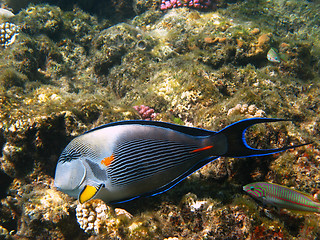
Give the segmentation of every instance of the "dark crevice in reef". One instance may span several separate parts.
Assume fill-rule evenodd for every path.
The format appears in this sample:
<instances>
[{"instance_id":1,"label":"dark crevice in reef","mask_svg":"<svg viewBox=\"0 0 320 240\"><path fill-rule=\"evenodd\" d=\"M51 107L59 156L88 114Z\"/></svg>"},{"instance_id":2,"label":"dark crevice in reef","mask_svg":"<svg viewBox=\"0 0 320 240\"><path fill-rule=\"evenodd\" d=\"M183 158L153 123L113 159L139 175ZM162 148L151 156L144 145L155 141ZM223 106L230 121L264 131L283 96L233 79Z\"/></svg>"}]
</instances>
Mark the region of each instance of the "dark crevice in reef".
<instances>
[{"instance_id":1,"label":"dark crevice in reef","mask_svg":"<svg viewBox=\"0 0 320 240\"><path fill-rule=\"evenodd\" d=\"M1 170L0 171L0 199L2 199L6 197L7 195L7 191L9 186L13 180L13 178L12 178L5 173Z\"/></svg>"},{"instance_id":2,"label":"dark crevice in reef","mask_svg":"<svg viewBox=\"0 0 320 240\"><path fill-rule=\"evenodd\" d=\"M7 190L9 186L13 180L13 179L1 170L0 171L0 199L1 199L5 198L7 194ZM1 149L0 153L0 157L3 157L2 150L6 142L6 140L5 138L2 130L0 130L0 149Z\"/></svg>"},{"instance_id":3,"label":"dark crevice in reef","mask_svg":"<svg viewBox=\"0 0 320 240\"><path fill-rule=\"evenodd\" d=\"M0 157L2 157L2 150L5 144L6 140L3 134L3 130L1 128L0 133L0 149L1 149L0 153Z\"/></svg>"}]
</instances>

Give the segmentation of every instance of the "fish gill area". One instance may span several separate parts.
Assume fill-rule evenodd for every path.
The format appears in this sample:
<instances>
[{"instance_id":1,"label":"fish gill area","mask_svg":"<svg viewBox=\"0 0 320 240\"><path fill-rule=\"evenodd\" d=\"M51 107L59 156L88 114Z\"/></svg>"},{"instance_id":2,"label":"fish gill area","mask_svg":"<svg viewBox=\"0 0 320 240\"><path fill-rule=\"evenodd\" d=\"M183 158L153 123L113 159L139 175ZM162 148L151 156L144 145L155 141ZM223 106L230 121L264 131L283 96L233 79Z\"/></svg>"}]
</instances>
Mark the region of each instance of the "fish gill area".
<instances>
[{"instance_id":1,"label":"fish gill area","mask_svg":"<svg viewBox=\"0 0 320 240\"><path fill-rule=\"evenodd\" d=\"M8 18L0 14L0 186L0 239L227 239L316 239L320 238L319 215L277 211L258 204L242 191L242 186L252 181L269 181L313 194L318 199L320 186L320 82L320 5L315 1L276 0L216 1L217 9L202 11L184 7L161 11L159 0L60 1L37 1L3 0L2 5L14 11L15 16ZM271 156L238 159L234 158L221 158L207 165L164 194L111 206L97 199L83 204L54 188L53 181L56 163L61 152L70 140L90 129L109 122L143 118L134 106L146 105L156 111L155 120L203 128L217 131L238 120L250 117L275 117L295 120L284 124L270 124L250 128L247 135L249 145L258 148L272 148L301 143L314 142L310 145ZM266 60L269 48L276 48L287 60L276 63Z\"/></svg>"}]
</instances>

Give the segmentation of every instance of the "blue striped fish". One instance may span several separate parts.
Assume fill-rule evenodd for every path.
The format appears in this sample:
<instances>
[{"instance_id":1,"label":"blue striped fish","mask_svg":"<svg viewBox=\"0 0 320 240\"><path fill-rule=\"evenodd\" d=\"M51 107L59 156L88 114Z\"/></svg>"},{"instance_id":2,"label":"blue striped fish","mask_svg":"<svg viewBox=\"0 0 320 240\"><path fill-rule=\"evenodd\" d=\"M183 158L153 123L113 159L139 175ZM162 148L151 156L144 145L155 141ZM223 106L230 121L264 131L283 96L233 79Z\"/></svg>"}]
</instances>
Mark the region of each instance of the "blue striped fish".
<instances>
[{"instance_id":1,"label":"blue striped fish","mask_svg":"<svg viewBox=\"0 0 320 240\"><path fill-rule=\"evenodd\" d=\"M309 194L292 189L285 186L280 185L272 183L264 182L256 182L247 185L243 187L243 190L247 192L251 196L266 205L270 205L274 206L278 208L283 208L297 211L306 212L315 212L320 213L320 203L315 201L313 197Z\"/></svg>"},{"instance_id":2,"label":"blue striped fish","mask_svg":"<svg viewBox=\"0 0 320 240\"><path fill-rule=\"evenodd\" d=\"M221 156L230 157L248 157L268 155L297 147L302 145L291 146L274 149L256 149L248 146L244 137L246 129L254 124L270 122L285 121L284 119L252 118L234 123L217 132L196 128L188 127L162 122L132 120L112 123L95 128L72 140L63 151L58 161L55 176L55 187L71 196L77 198L82 203L94 198L98 198L111 203L128 201L138 197L155 195L168 190L191 174L205 165Z\"/></svg>"}]
</instances>

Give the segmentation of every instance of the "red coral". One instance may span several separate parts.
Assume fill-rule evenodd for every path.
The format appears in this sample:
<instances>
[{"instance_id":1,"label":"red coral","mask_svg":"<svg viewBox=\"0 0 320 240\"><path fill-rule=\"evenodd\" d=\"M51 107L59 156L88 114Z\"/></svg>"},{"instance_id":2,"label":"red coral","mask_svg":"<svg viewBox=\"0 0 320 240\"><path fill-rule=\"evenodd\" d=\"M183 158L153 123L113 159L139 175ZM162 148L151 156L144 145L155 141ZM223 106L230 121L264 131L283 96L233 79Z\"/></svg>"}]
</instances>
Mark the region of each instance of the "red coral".
<instances>
[{"instance_id":1,"label":"red coral","mask_svg":"<svg viewBox=\"0 0 320 240\"><path fill-rule=\"evenodd\" d=\"M141 106L134 106L133 108L136 110L143 120L154 120L154 118L160 113L155 113L154 109L153 109L149 107L144 105L139 105Z\"/></svg>"}]
</instances>

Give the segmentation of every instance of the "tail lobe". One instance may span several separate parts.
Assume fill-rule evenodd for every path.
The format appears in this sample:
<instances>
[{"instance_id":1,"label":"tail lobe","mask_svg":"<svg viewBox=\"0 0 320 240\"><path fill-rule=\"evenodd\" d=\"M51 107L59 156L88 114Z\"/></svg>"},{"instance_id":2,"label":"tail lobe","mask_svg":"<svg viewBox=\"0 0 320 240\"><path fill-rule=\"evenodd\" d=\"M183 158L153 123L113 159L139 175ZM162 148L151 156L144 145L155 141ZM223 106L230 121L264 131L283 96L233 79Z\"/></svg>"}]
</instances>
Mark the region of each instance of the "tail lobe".
<instances>
[{"instance_id":1,"label":"tail lobe","mask_svg":"<svg viewBox=\"0 0 320 240\"><path fill-rule=\"evenodd\" d=\"M226 152L221 156L231 157L235 157L239 158L244 157L249 157L269 155L298 147L310 144L308 143L272 149L258 149L250 147L247 143L245 139L245 133L248 128L253 125L261 123L273 122L286 121L290 121L290 120L274 118L251 118L249 119L242 120L228 126L217 133L218 134L223 134L226 138L228 147Z\"/></svg>"}]
</instances>

